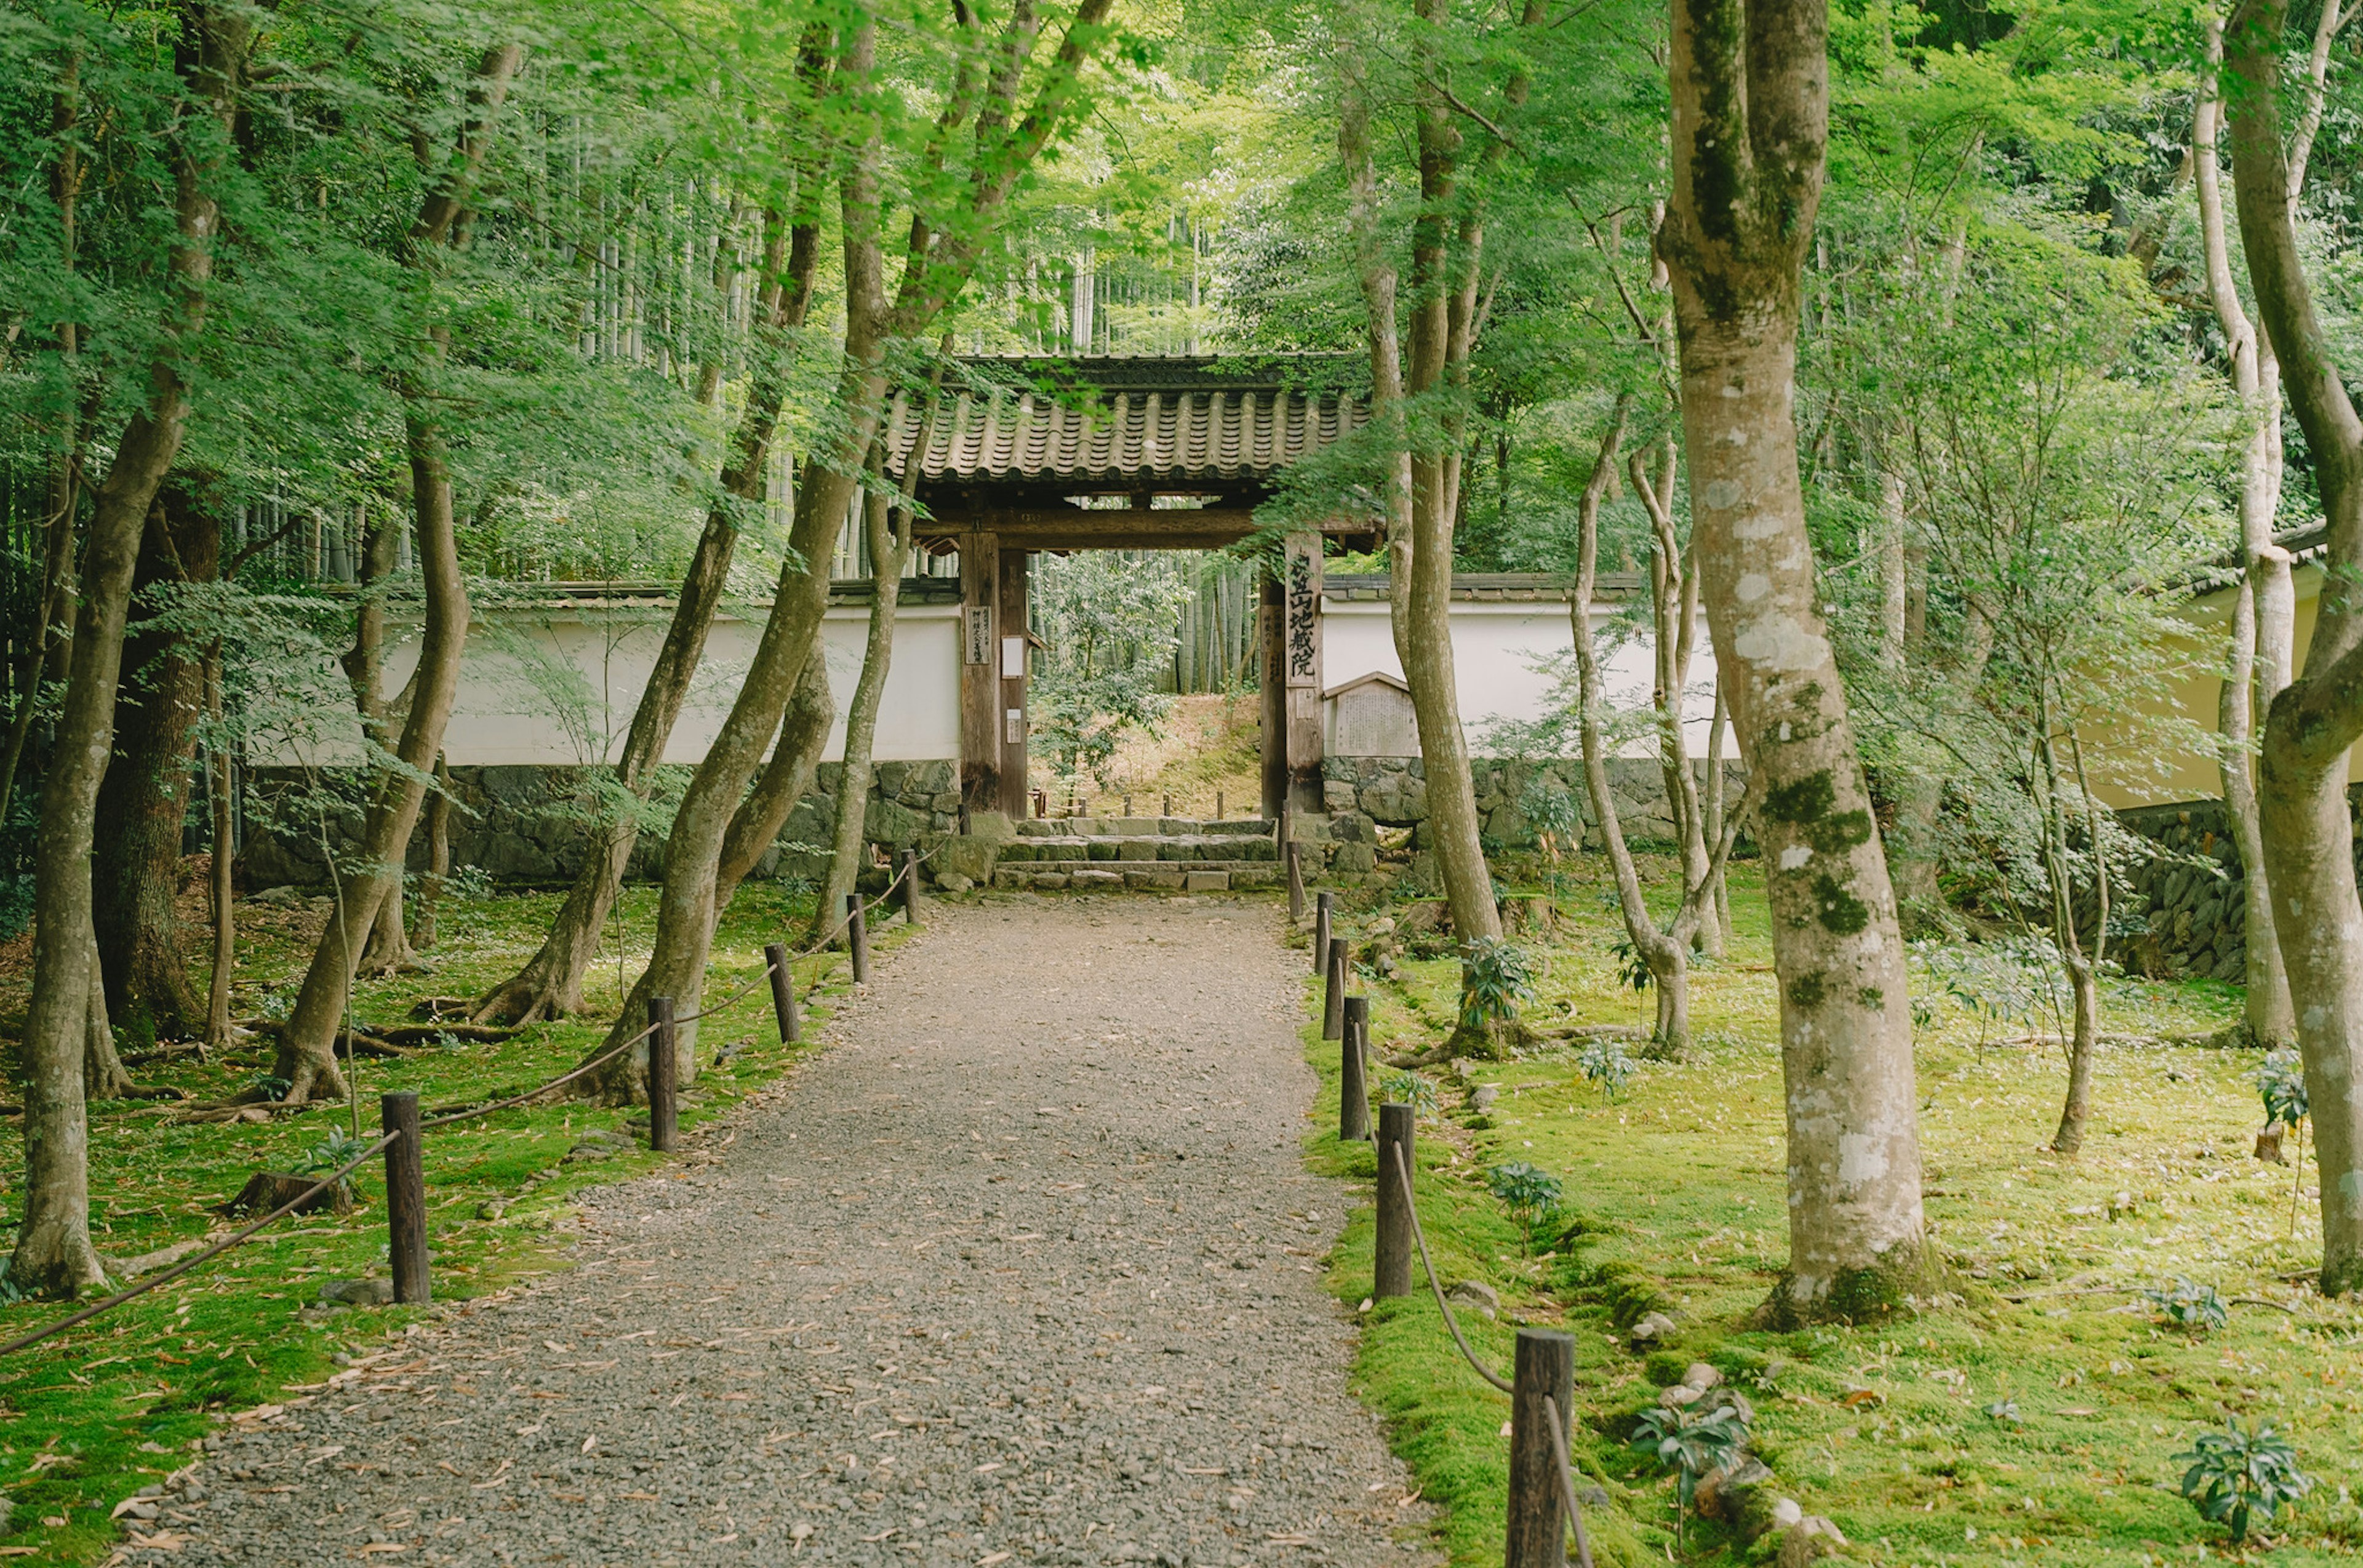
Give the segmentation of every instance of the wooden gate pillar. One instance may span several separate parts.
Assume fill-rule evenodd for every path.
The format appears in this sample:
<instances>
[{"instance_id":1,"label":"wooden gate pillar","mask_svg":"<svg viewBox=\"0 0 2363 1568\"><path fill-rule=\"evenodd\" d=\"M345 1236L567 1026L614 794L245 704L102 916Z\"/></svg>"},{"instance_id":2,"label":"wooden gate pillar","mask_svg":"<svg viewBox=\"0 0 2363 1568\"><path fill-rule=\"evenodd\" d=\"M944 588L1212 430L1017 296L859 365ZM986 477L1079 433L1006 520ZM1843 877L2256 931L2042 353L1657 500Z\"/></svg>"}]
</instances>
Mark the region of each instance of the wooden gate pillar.
<instances>
[{"instance_id":1,"label":"wooden gate pillar","mask_svg":"<svg viewBox=\"0 0 2363 1568\"><path fill-rule=\"evenodd\" d=\"M1268 574L1259 574L1257 629L1260 710L1259 746L1261 768L1261 809L1265 817L1278 821L1287 797L1288 772L1281 596L1280 581Z\"/></svg>"},{"instance_id":2,"label":"wooden gate pillar","mask_svg":"<svg viewBox=\"0 0 2363 1568\"><path fill-rule=\"evenodd\" d=\"M1281 584L1285 752L1288 794L1292 806L1299 812L1318 813L1324 810L1322 680L1322 536L1304 531L1287 537Z\"/></svg>"},{"instance_id":3,"label":"wooden gate pillar","mask_svg":"<svg viewBox=\"0 0 2363 1568\"><path fill-rule=\"evenodd\" d=\"M1001 774L1004 725L1002 710L998 629L1002 550L996 534L969 532L960 537L959 552L962 595L962 661L960 684L960 789L964 804L974 811L1003 809Z\"/></svg>"},{"instance_id":4,"label":"wooden gate pillar","mask_svg":"<svg viewBox=\"0 0 2363 1568\"><path fill-rule=\"evenodd\" d=\"M1028 554L1021 549L1004 549L1000 553L995 662L1000 725L998 806L1015 819L1023 819L1028 812L1028 723L1026 711L1028 656Z\"/></svg>"}]
</instances>

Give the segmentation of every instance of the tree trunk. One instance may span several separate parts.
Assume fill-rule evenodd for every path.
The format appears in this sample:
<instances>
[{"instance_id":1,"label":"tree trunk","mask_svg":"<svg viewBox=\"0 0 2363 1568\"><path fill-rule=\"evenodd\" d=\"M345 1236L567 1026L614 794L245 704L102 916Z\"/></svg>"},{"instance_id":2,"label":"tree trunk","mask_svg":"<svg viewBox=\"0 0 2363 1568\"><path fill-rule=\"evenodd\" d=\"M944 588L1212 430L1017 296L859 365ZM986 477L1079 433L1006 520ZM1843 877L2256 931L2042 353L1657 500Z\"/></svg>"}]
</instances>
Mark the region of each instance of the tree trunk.
<instances>
[{"instance_id":1,"label":"tree trunk","mask_svg":"<svg viewBox=\"0 0 2363 1568\"><path fill-rule=\"evenodd\" d=\"M1823 179L1827 131L1826 6L1820 0L1675 0L1670 62L1673 199L1658 240L1674 287L1696 543L1711 632L1750 784L1755 834L1762 851L1779 980L1789 1147L1791 1258L1769 1307L1773 1320L1871 1318L1901 1307L1926 1274L1908 986L1893 899L1833 649L1820 610L1797 462L1793 398L1800 273Z\"/></svg>"},{"instance_id":2,"label":"tree trunk","mask_svg":"<svg viewBox=\"0 0 2363 1568\"><path fill-rule=\"evenodd\" d=\"M616 784L638 801L646 799L703 655L713 618L726 590L742 515L760 504L790 377L793 338L806 319L820 253L817 220L788 225L781 210L767 213L762 320L755 335L756 371L720 478L720 496L710 511L679 592L673 616L627 734L615 771ZM540 948L519 972L477 998L470 1012L474 1020L520 1023L582 1012L583 982L636 845L639 821L629 809L612 815L586 836L582 863Z\"/></svg>"},{"instance_id":3,"label":"tree trunk","mask_svg":"<svg viewBox=\"0 0 2363 1568\"><path fill-rule=\"evenodd\" d=\"M726 906L738 885L777 840L782 825L811 785L834 718L835 706L824 659L809 658L784 715L772 758L739 806L726 833L716 873L716 906Z\"/></svg>"},{"instance_id":4,"label":"tree trunk","mask_svg":"<svg viewBox=\"0 0 2363 1568\"><path fill-rule=\"evenodd\" d=\"M836 929L846 895L855 891L865 839L866 811L872 773L872 756L878 717L893 655L894 622L906 546L893 524L887 497L873 491L863 498L862 510L872 565L872 595L862 666L849 703L828 870L813 916L811 937L825 940Z\"/></svg>"},{"instance_id":5,"label":"tree trunk","mask_svg":"<svg viewBox=\"0 0 2363 1568\"><path fill-rule=\"evenodd\" d=\"M26 1181L23 1216L7 1276L22 1290L74 1292L104 1281L88 1233L87 1118L82 1072L92 979L90 866L96 800L109 753L130 586L149 509L182 444L189 406L179 354L204 328L218 205L212 188L212 147L228 141L251 26L247 12L185 6L175 66L213 125L174 145L175 228L168 269L174 286L169 318L149 367L146 404L125 426L96 501L85 547L80 614L43 803L37 852L32 996L24 1031Z\"/></svg>"},{"instance_id":6,"label":"tree trunk","mask_svg":"<svg viewBox=\"0 0 2363 1568\"><path fill-rule=\"evenodd\" d=\"M383 683L386 620L383 593L398 562L398 535L391 517L372 512L364 527L353 645L341 661L353 692L360 722L372 748L386 745L385 726L388 717ZM399 872L373 914L340 910L340 916L366 931L356 972L372 977L416 968L403 920L402 876Z\"/></svg>"},{"instance_id":7,"label":"tree trunk","mask_svg":"<svg viewBox=\"0 0 2363 1568\"><path fill-rule=\"evenodd\" d=\"M1684 879L1682 901L1669 926L1661 930L1647 905L1610 782L1602 721L1605 698L1590 614L1596 586L1598 514L1614 475L1617 450L1625 431L1627 404L1620 399L1579 504L1579 547L1576 588L1570 599L1571 639L1579 673L1579 729L1591 807L1614 876L1620 910L1629 941L1646 964L1657 991L1657 1020L1650 1053L1665 1060L1681 1060L1691 1048L1687 950L1707 915L1734 837L1726 831L1710 860ZM1647 487L1646 473L1636 473L1636 484ZM1670 498L1670 482L1661 494Z\"/></svg>"},{"instance_id":8,"label":"tree trunk","mask_svg":"<svg viewBox=\"0 0 2363 1568\"><path fill-rule=\"evenodd\" d=\"M111 1018L139 1040L198 1040L203 1036L205 1014L187 971L183 927L175 912L195 751L196 727L205 704L203 660L179 633L149 631L135 621L127 629L115 748L96 806L109 830L94 841L92 865L94 916ZM146 523L133 583L133 596L157 585L212 581L218 573L219 522L175 481L161 487Z\"/></svg>"},{"instance_id":9,"label":"tree trunk","mask_svg":"<svg viewBox=\"0 0 2363 1568\"><path fill-rule=\"evenodd\" d=\"M233 777L234 762L224 735L222 649L217 639L207 659L205 673L206 701L212 733L207 787L211 833L212 971L209 982L205 1046L208 1050L224 1050L231 1040L230 1001L235 964Z\"/></svg>"},{"instance_id":10,"label":"tree trunk","mask_svg":"<svg viewBox=\"0 0 2363 1568\"><path fill-rule=\"evenodd\" d=\"M2234 279L2222 197L2217 137L2221 110L2216 72L2222 50L2221 23L2206 21L2206 62L2194 108L2192 148L2203 257L2211 299L2230 355L2233 384L2252 422L2242 450L2238 505L2245 577L2235 611L2219 711L2219 772L2225 807L2242 864L2246 911L2244 1027L2257 1043L2270 1050L2295 1040L2295 1019L2273 919L2269 871L2265 864L2254 772L2255 714L2259 702L2267 706L2290 682L2293 654L2294 594L2288 555L2274 540L2283 473L2279 365L2248 317ZM2302 183L2302 172L2291 168L2291 188Z\"/></svg>"},{"instance_id":11,"label":"tree trunk","mask_svg":"<svg viewBox=\"0 0 2363 1568\"><path fill-rule=\"evenodd\" d=\"M434 772L437 786L425 806L429 843L427 873L422 884L416 924L413 936L414 945L422 950L432 949L438 941L438 918L442 900L447 891L450 866L449 822L452 804L450 777L447 759L438 755Z\"/></svg>"},{"instance_id":12,"label":"tree trunk","mask_svg":"<svg viewBox=\"0 0 2363 1568\"><path fill-rule=\"evenodd\" d=\"M84 1026L83 1087L87 1100L129 1097L137 1090L116 1051L102 973L98 966L101 957L94 934L92 940L92 978Z\"/></svg>"},{"instance_id":13,"label":"tree trunk","mask_svg":"<svg viewBox=\"0 0 2363 1568\"><path fill-rule=\"evenodd\" d=\"M372 918L403 874L402 860L426 794L424 776L436 763L455 696L471 609L458 557L456 514L447 442L429 380L449 357L449 328L427 324L421 364L403 371L400 383L425 609L420 651L396 755L403 769L384 774L364 817L361 847L349 868L335 872L338 914L317 946L287 1024L280 1035L275 1074L290 1081L289 1103L347 1095L333 1052L353 978L358 920ZM525 51L520 44L503 42L484 50L469 94L469 108L449 165L431 187L405 245L405 265L421 276L420 303L432 308L437 255L460 228L489 145L492 129Z\"/></svg>"},{"instance_id":14,"label":"tree trunk","mask_svg":"<svg viewBox=\"0 0 2363 1568\"><path fill-rule=\"evenodd\" d=\"M2363 431L2312 299L2295 230L2291 172L2284 146L2279 93L2285 0L2261 0L2238 6L2225 26L2226 55L2244 89L2229 97L2237 217L2259 316L2281 368L2283 390L2311 447L2329 538L2324 584L2304 671L2267 709L2258 806L2261 841L2314 1118L2324 1249L2320 1284L2326 1296L2363 1287L2363 913L2358 908L2346 782L2348 751L2363 729Z\"/></svg>"},{"instance_id":15,"label":"tree trunk","mask_svg":"<svg viewBox=\"0 0 2363 1568\"><path fill-rule=\"evenodd\" d=\"M0 756L0 827L9 820L16 785L40 706L39 696L52 645L68 635L73 614L69 576L79 489L81 425L75 368L80 348L79 323L68 321L53 325L62 366L48 503L43 570L37 606L40 622L28 641L17 685L17 702ZM80 106L80 55L70 53L54 90L51 126L56 151L50 171L50 195L59 220L59 261L69 275L77 268L79 194L84 177L80 141L76 135Z\"/></svg>"}]
</instances>

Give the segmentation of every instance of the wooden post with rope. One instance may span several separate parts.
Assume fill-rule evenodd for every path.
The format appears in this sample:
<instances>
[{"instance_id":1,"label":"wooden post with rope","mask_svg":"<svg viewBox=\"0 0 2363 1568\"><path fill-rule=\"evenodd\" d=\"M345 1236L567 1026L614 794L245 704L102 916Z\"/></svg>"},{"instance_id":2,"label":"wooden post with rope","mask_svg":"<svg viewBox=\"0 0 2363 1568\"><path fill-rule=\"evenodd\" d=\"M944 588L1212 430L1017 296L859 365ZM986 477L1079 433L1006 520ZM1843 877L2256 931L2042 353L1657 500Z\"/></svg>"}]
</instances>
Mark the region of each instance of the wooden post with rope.
<instances>
[{"instance_id":1,"label":"wooden post with rope","mask_svg":"<svg viewBox=\"0 0 2363 1568\"><path fill-rule=\"evenodd\" d=\"M1568 1439L1563 1431L1554 1442L1551 1413L1572 1410L1573 1337L1563 1331L1522 1328L1517 1331L1514 1376L1505 1568L1565 1568L1568 1520L1558 1466L1557 1448Z\"/></svg>"},{"instance_id":2,"label":"wooden post with rope","mask_svg":"<svg viewBox=\"0 0 2363 1568\"><path fill-rule=\"evenodd\" d=\"M1342 938L1331 938L1326 944L1324 968L1326 989L1322 1039L1339 1040L1343 1038L1344 1007L1347 982L1346 943Z\"/></svg>"},{"instance_id":3,"label":"wooden post with rope","mask_svg":"<svg viewBox=\"0 0 2363 1568\"><path fill-rule=\"evenodd\" d=\"M1413 1223L1411 1208L1413 1199L1403 1173L1415 1170L1414 1107L1389 1102L1379 1108L1376 1255L1372 1295L1376 1298L1406 1296L1412 1291Z\"/></svg>"},{"instance_id":4,"label":"wooden post with rope","mask_svg":"<svg viewBox=\"0 0 2363 1568\"><path fill-rule=\"evenodd\" d=\"M1315 902L1315 920L1313 951L1315 963L1316 968L1326 962L1330 940L1333 933L1335 895L1327 890L1318 893Z\"/></svg>"},{"instance_id":5,"label":"wooden post with rope","mask_svg":"<svg viewBox=\"0 0 2363 1568\"><path fill-rule=\"evenodd\" d=\"M865 984L869 977L869 946L867 939L866 919L861 899L858 893L849 893L846 896L846 938L850 959L851 977L855 984Z\"/></svg>"},{"instance_id":6,"label":"wooden post with rope","mask_svg":"<svg viewBox=\"0 0 2363 1568\"><path fill-rule=\"evenodd\" d=\"M785 944L773 943L764 948L780 1040L782 1044L798 1042L801 1031L800 1020L793 985L793 975Z\"/></svg>"},{"instance_id":7,"label":"wooden post with rope","mask_svg":"<svg viewBox=\"0 0 2363 1568\"><path fill-rule=\"evenodd\" d=\"M431 1289L419 1096L415 1091L402 1091L381 1095L382 1130L393 1138L384 1147L389 1254L395 1303L426 1304L431 1300Z\"/></svg>"},{"instance_id":8,"label":"wooden post with rope","mask_svg":"<svg viewBox=\"0 0 2363 1568\"><path fill-rule=\"evenodd\" d=\"M649 1123L649 1145L652 1151L671 1152L675 1145L677 1128L677 1051L673 1000L668 996L650 996L647 1005L650 1029L648 1043Z\"/></svg>"},{"instance_id":9,"label":"wooden post with rope","mask_svg":"<svg viewBox=\"0 0 2363 1568\"><path fill-rule=\"evenodd\" d=\"M1358 995L1346 998L1341 1062L1340 1114L1339 1135L1341 1140L1363 1141L1371 1137L1365 1058L1368 1048L1368 996ZM1382 1181L1388 1173L1381 1172Z\"/></svg>"}]
</instances>

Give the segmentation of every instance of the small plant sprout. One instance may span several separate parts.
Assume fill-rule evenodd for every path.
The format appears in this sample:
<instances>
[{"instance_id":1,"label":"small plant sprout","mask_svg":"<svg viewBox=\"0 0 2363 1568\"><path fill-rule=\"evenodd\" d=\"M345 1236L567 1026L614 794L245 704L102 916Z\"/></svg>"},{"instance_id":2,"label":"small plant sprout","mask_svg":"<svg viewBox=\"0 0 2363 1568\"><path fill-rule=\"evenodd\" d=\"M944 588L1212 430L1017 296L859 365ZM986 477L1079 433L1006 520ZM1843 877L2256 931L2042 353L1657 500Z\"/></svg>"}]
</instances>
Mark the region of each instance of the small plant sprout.
<instances>
[{"instance_id":1,"label":"small plant sprout","mask_svg":"<svg viewBox=\"0 0 2363 1568\"><path fill-rule=\"evenodd\" d=\"M1534 1001L1531 967L1524 950L1501 938L1479 938L1464 946L1459 1022L1464 1032L1486 1033L1497 1025L1515 1020L1522 1006Z\"/></svg>"},{"instance_id":2,"label":"small plant sprout","mask_svg":"<svg viewBox=\"0 0 2363 1568\"><path fill-rule=\"evenodd\" d=\"M1720 1404L1711 1411L1653 1407L1641 1413L1630 1446L1651 1454L1661 1470L1677 1475L1678 1546L1685 1550L1687 1522L1699 1480L1711 1470L1736 1465L1750 1437L1747 1422L1733 1405Z\"/></svg>"},{"instance_id":3,"label":"small plant sprout","mask_svg":"<svg viewBox=\"0 0 2363 1568\"><path fill-rule=\"evenodd\" d=\"M1416 1073L1399 1071L1389 1074L1382 1083L1382 1095L1387 1101L1409 1106L1414 1109L1415 1117L1431 1117L1437 1113L1438 1106L1437 1093L1431 1082Z\"/></svg>"},{"instance_id":4,"label":"small plant sprout","mask_svg":"<svg viewBox=\"0 0 2363 1568\"><path fill-rule=\"evenodd\" d=\"M1519 1224L1530 1252L1535 1231L1558 1214L1564 1195L1559 1178L1526 1162L1512 1162L1492 1167L1487 1175L1489 1189L1510 1211L1513 1218Z\"/></svg>"},{"instance_id":5,"label":"small plant sprout","mask_svg":"<svg viewBox=\"0 0 2363 1568\"><path fill-rule=\"evenodd\" d=\"M2294 1238L2302 1182L2304 1123L2311 1110L2302 1062L2295 1049L2285 1048L2269 1052L2258 1071L2258 1087L2269 1125L2278 1124L2294 1131L2296 1143L2290 1231Z\"/></svg>"},{"instance_id":6,"label":"small plant sprout","mask_svg":"<svg viewBox=\"0 0 2363 1568\"><path fill-rule=\"evenodd\" d=\"M1982 1408L1982 1413L1993 1420L2005 1422L2014 1426L2020 1421L2019 1408L2014 1398L2006 1396L1985 1405Z\"/></svg>"},{"instance_id":7,"label":"small plant sprout","mask_svg":"<svg viewBox=\"0 0 2363 1568\"><path fill-rule=\"evenodd\" d=\"M358 1158L369 1146L363 1140L332 1129L326 1140L309 1151L296 1174L312 1174L334 1172ZM348 1175L338 1180L335 1195L339 1202L349 1202L355 1194L351 1178Z\"/></svg>"},{"instance_id":8,"label":"small plant sprout","mask_svg":"<svg viewBox=\"0 0 2363 1568\"><path fill-rule=\"evenodd\" d=\"M1615 1040L1595 1040L1587 1043L1578 1059L1578 1066L1585 1079L1602 1090L1606 1099L1614 1101L1636 1070L1636 1065Z\"/></svg>"},{"instance_id":9,"label":"small plant sprout","mask_svg":"<svg viewBox=\"0 0 2363 1568\"><path fill-rule=\"evenodd\" d=\"M2275 1518L2282 1506L2295 1504L2312 1489L2313 1480L2299 1469L2294 1450L2269 1421L2258 1422L2252 1430L2244 1430L2237 1420L2227 1418L2224 1430L2200 1432L2190 1450L2173 1457L2176 1463L2189 1462L2179 1490L2206 1520L2223 1526L2236 1544L2246 1540L2253 1511L2261 1511L2268 1520Z\"/></svg>"},{"instance_id":10,"label":"small plant sprout","mask_svg":"<svg viewBox=\"0 0 2363 1568\"><path fill-rule=\"evenodd\" d=\"M2228 1320L2227 1306L2214 1286L2199 1284L2179 1277L2167 1286L2144 1290L2142 1294L2154 1306L2164 1319L2174 1326L2197 1333L2224 1328Z\"/></svg>"}]
</instances>

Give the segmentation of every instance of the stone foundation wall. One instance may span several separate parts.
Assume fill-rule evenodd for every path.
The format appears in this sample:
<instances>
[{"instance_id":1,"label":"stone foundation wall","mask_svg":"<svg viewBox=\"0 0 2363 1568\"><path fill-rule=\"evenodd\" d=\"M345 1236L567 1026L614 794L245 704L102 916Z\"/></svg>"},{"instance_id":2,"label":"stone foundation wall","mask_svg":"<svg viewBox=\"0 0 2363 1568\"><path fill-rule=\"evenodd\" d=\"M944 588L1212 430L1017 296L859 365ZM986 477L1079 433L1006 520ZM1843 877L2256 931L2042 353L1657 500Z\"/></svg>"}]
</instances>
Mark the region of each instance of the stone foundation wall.
<instances>
[{"instance_id":1,"label":"stone foundation wall","mask_svg":"<svg viewBox=\"0 0 2363 1568\"><path fill-rule=\"evenodd\" d=\"M1391 828L1412 827L1415 844L1424 844L1428 814L1424 761L1414 757L1330 757L1324 762L1325 801L1336 837L1351 842L1360 836L1355 818ZM1470 768L1484 837L1512 850L1532 847L1537 839L1521 806L1537 777L1572 798L1586 825L1586 845L1601 848L1581 762L1568 758L1537 762L1475 759ZM1608 763L1609 783L1627 840L1670 839L1675 831L1666 798L1663 772L1653 760L1613 757ZM1736 800L1746 778L1737 762L1725 762L1725 798ZM1695 760L1692 770L1703 786L1706 762Z\"/></svg>"},{"instance_id":2,"label":"stone foundation wall","mask_svg":"<svg viewBox=\"0 0 2363 1568\"><path fill-rule=\"evenodd\" d=\"M2134 905L2125 913L2141 918L2147 930L2129 943L2128 966L2157 978L2206 977L2237 984L2245 978L2247 913L2243 867L2224 804L2212 800L2175 806L2136 808L2119 812L2119 821L2134 832L2158 844L2167 853L2136 870L2131 879ZM2349 814L2363 817L2363 784L2349 788ZM2363 842L2358 842L2357 863L2363 867Z\"/></svg>"},{"instance_id":3,"label":"stone foundation wall","mask_svg":"<svg viewBox=\"0 0 2363 1568\"><path fill-rule=\"evenodd\" d=\"M451 854L453 869L480 868L503 886L545 886L569 884L580 868L586 817L598 797L588 784L604 772L572 767L487 766L452 768ZM325 884L321 835L345 855L359 843L362 813L358 804L344 804L325 813L300 802L304 777L292 770L258 770L249 776L242 877L248 887ZM941 761L878 762L874 770L864 825L871 840L896 848L917 844L923 837L954 831L958 825L957 763ZM823 763L814 786L783 826L779 847L758 864L756 876L815 875L833 824L841 764ZM662 836L643 831L627 874L633 881L653 880L662 874ZM423 823L409 845L409 869L424 871L428 850Z\"/></svg>"}]
</instances>

